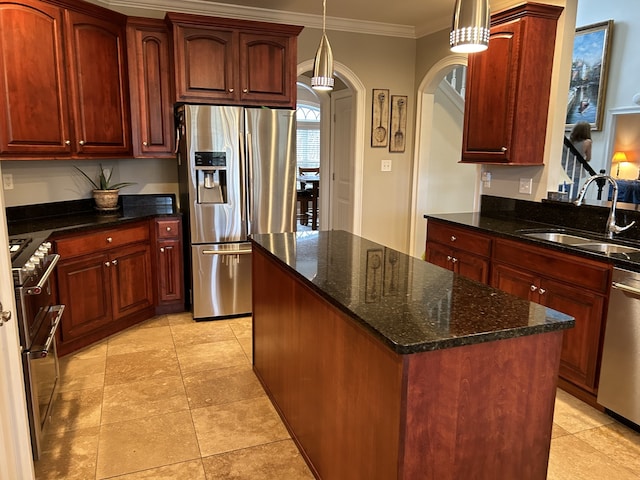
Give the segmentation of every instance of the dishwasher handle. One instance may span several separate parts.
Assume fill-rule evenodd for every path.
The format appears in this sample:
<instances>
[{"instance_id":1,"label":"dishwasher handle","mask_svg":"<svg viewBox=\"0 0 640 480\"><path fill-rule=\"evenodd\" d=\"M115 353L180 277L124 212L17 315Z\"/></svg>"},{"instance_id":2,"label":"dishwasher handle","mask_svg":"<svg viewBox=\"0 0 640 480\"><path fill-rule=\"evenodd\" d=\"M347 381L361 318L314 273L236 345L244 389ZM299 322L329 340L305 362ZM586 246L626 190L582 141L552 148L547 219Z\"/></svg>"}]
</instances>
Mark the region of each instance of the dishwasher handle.
<instances>
[{"instance_id":1,"label":"dishwasher handle","mask_svg":"<svg viewBox=\"0 0 640 480\"><path fill-rule=\"evenodd\" d=\"M227 250L203 250L202 253L206 255L230 255L251 254L253 250L249 249Z\"/></svg>"},{"instance_id":2,"label":"dishwasher handle","mask_svg":"<svg viewBox=\"0 0 640 480\"><path fill-rule=\"evenodd\" d=\"M640 289L621 283L617 282L613 281L615 282L612 282L612 288L621 290L621 291L640 297Z\"/></svg>"}]
</instances>

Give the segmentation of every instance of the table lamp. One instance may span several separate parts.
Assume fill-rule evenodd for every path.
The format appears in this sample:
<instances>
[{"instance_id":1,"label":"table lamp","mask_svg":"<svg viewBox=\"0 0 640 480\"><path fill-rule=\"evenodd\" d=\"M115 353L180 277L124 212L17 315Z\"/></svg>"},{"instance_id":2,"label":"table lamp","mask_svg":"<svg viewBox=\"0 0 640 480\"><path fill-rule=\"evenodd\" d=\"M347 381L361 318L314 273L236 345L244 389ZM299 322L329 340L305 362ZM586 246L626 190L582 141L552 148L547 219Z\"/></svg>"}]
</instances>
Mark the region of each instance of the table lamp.
<instances>
[{"instance_id":1,"label":"table lamp","mask_svg":"<svg viewBox=\"0 0 640 480\"><path fill-rule=\"evenodd\" d=\"M620 170L620 164L623 162L627 162L627 157L625 153L626 152L618 151L614 153L614 155L611 162L617 165L616 175L616 178L619 178Z\"/></svg>"}]
</instances>

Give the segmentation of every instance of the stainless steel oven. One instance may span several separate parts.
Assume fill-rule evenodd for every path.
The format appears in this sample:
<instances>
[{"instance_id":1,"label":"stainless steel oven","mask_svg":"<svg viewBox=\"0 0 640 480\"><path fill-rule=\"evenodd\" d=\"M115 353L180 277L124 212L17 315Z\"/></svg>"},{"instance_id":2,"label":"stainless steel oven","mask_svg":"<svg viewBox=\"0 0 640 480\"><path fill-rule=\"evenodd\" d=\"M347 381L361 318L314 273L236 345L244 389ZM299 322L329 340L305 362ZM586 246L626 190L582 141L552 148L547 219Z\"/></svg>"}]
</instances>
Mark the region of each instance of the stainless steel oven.
<instances>
[{"instance_id":1,"label":"stainless steel oven","mask_svg":"<svg viewBox=\"0 0 640 480\"><path fill-rule=\"evenodd\" d=\"M56 304L55 278L54 273L60 255L50 253L51 245L47 242L41 242L35 237L10 238L10 247L21 351L33 454L35 460L39 459L41 449L41 440L44 428L51 414L59 377L59 369L55 337L65 306Z\"/></svg>"}]
</instances>

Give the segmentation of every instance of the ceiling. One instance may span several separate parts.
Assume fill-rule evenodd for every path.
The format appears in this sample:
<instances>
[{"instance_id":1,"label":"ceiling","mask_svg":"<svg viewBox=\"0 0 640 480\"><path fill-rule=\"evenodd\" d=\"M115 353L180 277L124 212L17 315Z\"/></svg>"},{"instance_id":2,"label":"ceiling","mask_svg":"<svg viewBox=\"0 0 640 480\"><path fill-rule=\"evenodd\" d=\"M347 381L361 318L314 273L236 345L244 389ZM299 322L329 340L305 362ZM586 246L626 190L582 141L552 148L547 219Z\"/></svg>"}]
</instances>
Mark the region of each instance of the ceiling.
<instances>
[{"instance_id":1,"label":"ceiling","mask_svg":"<svg viewBox=\"0 0 640 480\"><path fill-rule=\"evenodd\" d=\"M448 28L451 23L455 0L326 0L327 29L416 38ZM318 28L322 27L322 0L88 0L116 10L129 9L153 10L157 12L166 11L200 14L295 24ZM507 3L516 4L516 0L490 0L492 11Z\"/></svg>"}]
</instances>

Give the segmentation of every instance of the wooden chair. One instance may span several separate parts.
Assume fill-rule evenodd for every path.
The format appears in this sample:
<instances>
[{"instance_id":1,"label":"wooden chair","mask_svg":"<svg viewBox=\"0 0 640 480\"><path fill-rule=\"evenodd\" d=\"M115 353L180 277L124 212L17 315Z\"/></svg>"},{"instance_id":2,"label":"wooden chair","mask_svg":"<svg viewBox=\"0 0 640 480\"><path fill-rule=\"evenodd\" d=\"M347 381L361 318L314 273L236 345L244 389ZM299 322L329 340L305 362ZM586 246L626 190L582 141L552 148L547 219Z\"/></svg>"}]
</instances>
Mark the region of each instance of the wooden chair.
<instances>
[{"instance_id":1,"label":"wooden chair","mask_svg":"<svg viewBox=\"0 0 640 480\"><path fill-rule=\"evenodd\" d=\"M297 191L297 205L298 211L297 218L301 225L308 225L310 217L312 220L312 228L317 230L317 196L313 194L313 186L302 181L300 181L300 187ZM319 167L312 168L310 167L298 167L298 173L299 177L308 176L315 176L319 175L320 171Z\"/></svg>"}]
</instances>

